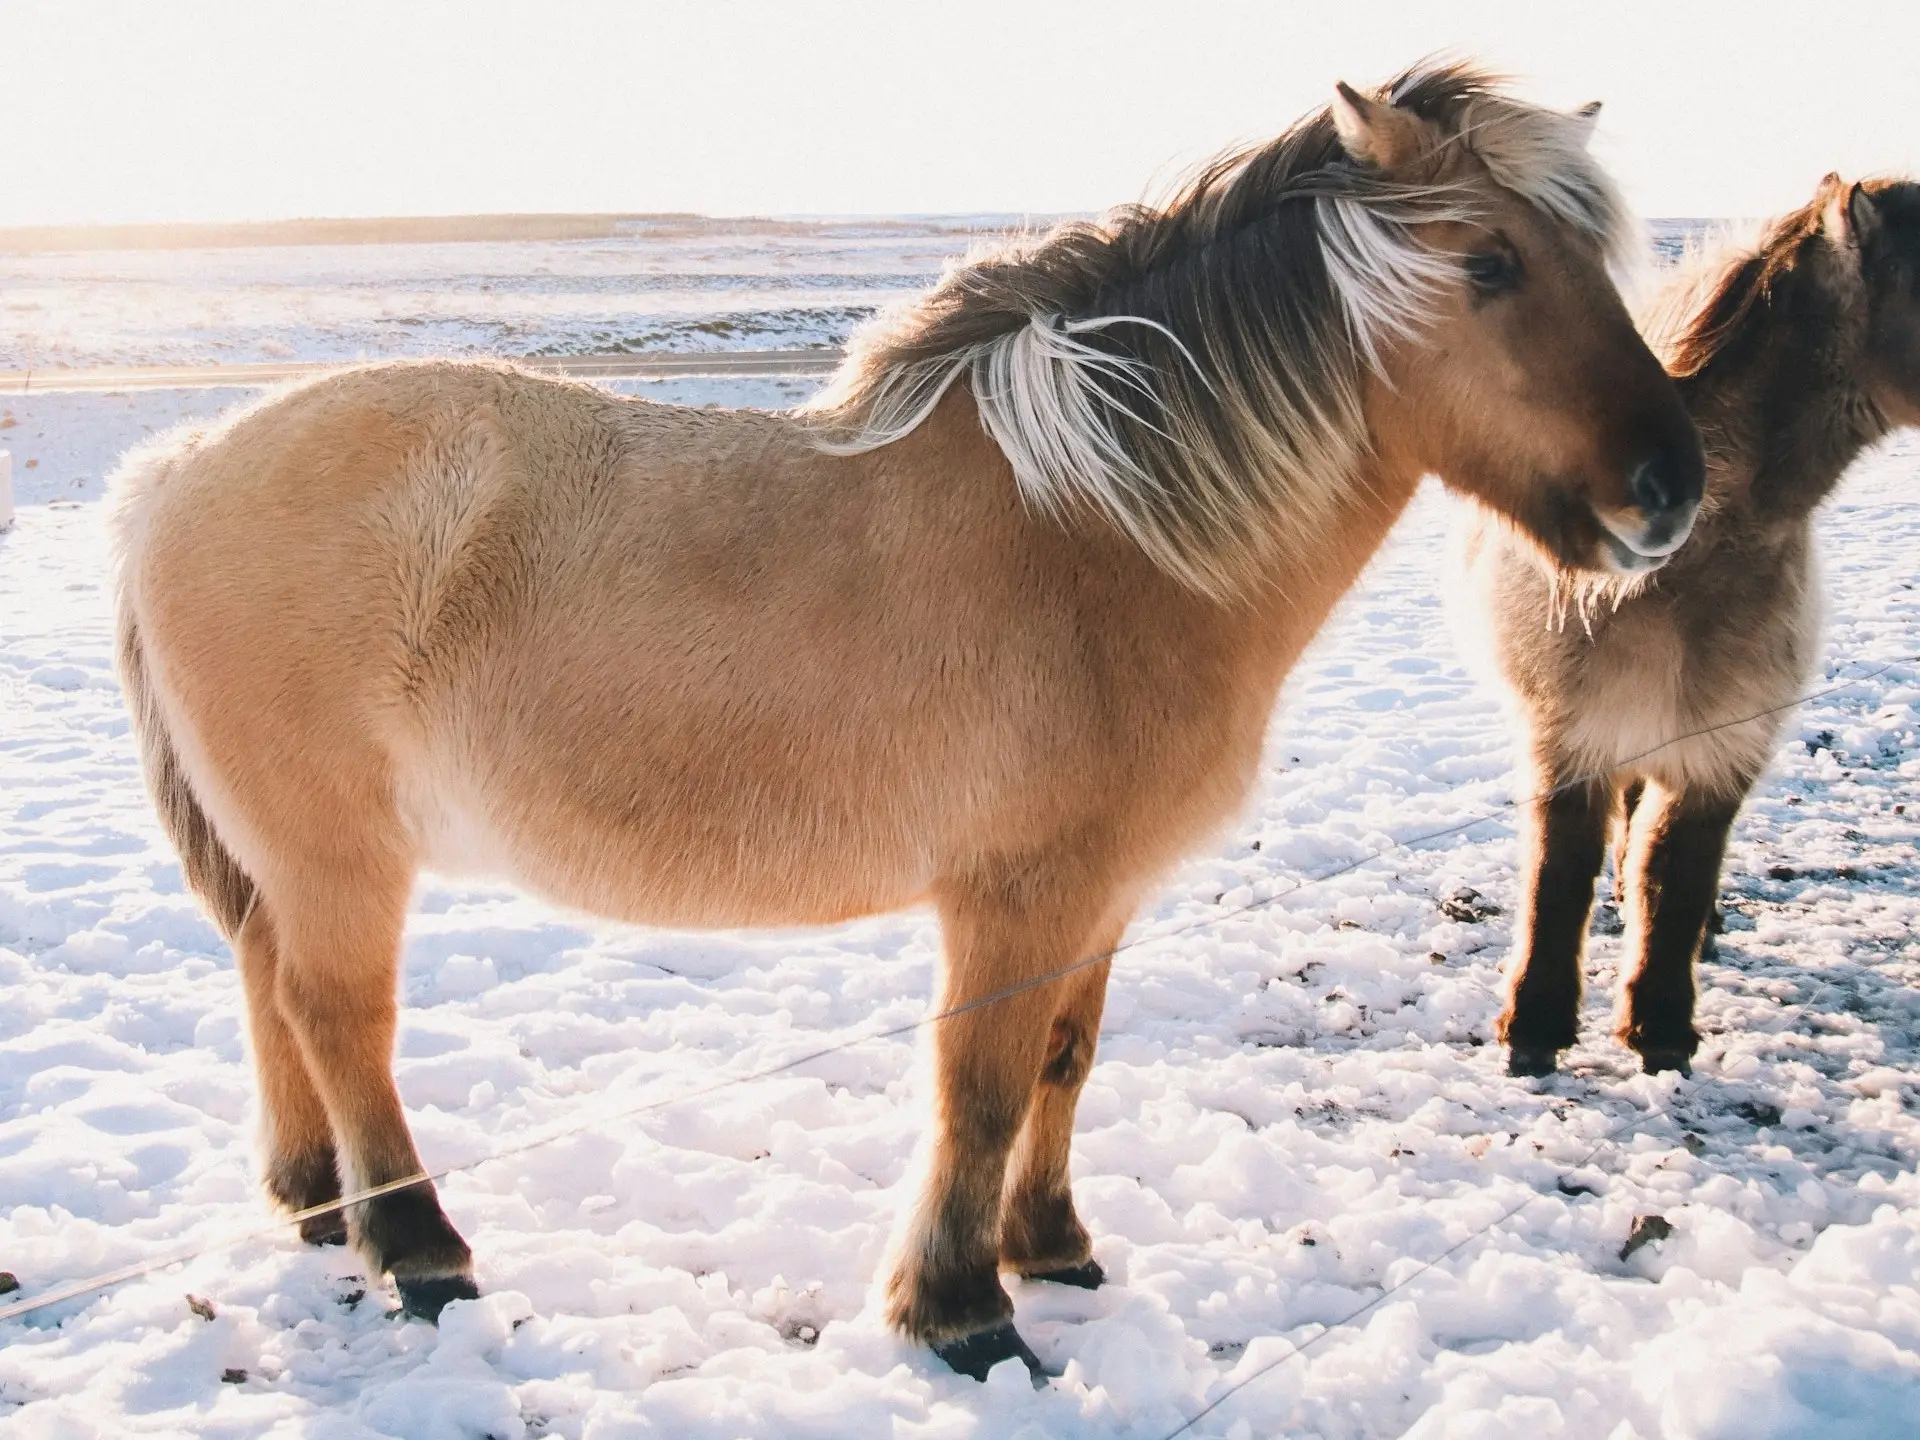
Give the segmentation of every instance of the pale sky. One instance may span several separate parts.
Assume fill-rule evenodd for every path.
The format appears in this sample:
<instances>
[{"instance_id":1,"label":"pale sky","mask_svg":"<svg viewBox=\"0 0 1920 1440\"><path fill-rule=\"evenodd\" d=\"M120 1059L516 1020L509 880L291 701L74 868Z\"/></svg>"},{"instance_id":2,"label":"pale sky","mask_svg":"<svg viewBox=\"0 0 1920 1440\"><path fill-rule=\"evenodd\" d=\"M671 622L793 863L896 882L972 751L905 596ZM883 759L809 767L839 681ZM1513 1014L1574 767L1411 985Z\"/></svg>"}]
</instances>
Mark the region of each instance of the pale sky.
<instances>
[{"instance_id":1,"label":"pale sky","mask_svg":"<svg viewBox=\"0 0 1920 1440\"><path fill-rule=\"evenodd\" d=\"M1151 193L1189 163L1236 141L1270 135L1325 99L1335 79L1372 84L1436 49L1475 56L1521 78L1521 93L1553 104L1606 101L1599 147L1643 215L1765 216L1803 202L1821 174L1920 171L1920 3L1646 0L1522 3L1415 0L1182 0L736 3L732 0L459 0L135 0L0 0L0 225L521 211L681 211L776 214L1093 210Z\"/></svg>"}]
</instances>

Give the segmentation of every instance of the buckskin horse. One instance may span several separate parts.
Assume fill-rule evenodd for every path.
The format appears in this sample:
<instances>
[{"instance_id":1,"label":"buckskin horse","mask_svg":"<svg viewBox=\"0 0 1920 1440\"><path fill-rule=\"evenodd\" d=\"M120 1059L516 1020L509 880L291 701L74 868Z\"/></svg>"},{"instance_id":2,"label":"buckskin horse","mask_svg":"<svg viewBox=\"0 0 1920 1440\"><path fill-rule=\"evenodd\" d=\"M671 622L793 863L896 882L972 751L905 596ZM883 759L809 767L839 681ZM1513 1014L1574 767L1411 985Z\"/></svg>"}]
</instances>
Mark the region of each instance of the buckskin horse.
<instances>
[{"instance_id":1,"label":"buckskin horse","mask_svg":"<svg viewBox=\"0 0 1920 1440\"><path fill-rule=\"evenodd\" d=\"M488 363L424 362L344 370L132 456L118 478L119 661L153 793L189 881L237 950L263 1102L266 1189L293 1210L423 1173L391 1074L401 933L417 871L504 876L560 903L631 922L691 928L818 924L919 903L936 908L944 938L930 1149L925 1187L898 1234L885 1293L890 1323L970 1375L1015 1355L1033 1365L999 1272L1099 1284L1067 1180L1073 1110L1094 1053L1111 948L1154 881L1226 819L1249 790L1281 680L1429 472L1467 488L1566 563L1613 569L1656 563L1686 536L1701 489L1700 440L1673 384L1634 328L1606 268L1627 230L1613 187L1586 152L1591 120L1517 102L1470 68L1416 70L1373 96L1349 89L1277 139L1215 161L1162 206L1129 208L959 263L931 292L862 334L826 394L798 413L700 410L636 401ZM417 1315L475 1293L470 1252L425 1179L349 1207L350 1238Z\"/></svg>"}]
</instances>

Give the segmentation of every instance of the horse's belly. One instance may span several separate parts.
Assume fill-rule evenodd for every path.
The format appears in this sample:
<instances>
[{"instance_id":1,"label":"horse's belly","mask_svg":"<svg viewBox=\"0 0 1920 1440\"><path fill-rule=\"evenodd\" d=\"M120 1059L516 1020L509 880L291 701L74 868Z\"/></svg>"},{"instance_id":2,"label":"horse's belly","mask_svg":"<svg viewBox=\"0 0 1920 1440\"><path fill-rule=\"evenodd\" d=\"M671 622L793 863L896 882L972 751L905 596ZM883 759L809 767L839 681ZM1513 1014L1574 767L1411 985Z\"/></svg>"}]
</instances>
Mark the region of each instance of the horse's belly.
<instances>
[{"instance_id":1,"label":"horse's belly","mask_svg":"<svg viewBox=\"0 0 1920 1440\"><path fill-rule=\"evenodd\" d=\"M416 841L420 867L448 878L487 879L513 879L516 868L513 845L494 822L482 799L464 784L418 777L401 787L400 802Z\"/></svg>"},{"instance_id":2,"label":"horse's belly","mask_svg":"<svg viewBox=\"0 0 1920 1440\"><path fill-rule=\"evenodd\" d=\"M421 868L446 877L498 880L521 886L563 905L629 923L699 928L825 924L912 905L924 898L932 883L931 866L915 847L880 824L825 825L819 816L763 814L715 824L712 811L669 795L654 797L652 824L620 807L603 811L576 796L540 804L538 788L512 797L488 796L479 785L444 776L435 783L408 786L404 799L417 841Z\"/></svg>"}]
</instances>

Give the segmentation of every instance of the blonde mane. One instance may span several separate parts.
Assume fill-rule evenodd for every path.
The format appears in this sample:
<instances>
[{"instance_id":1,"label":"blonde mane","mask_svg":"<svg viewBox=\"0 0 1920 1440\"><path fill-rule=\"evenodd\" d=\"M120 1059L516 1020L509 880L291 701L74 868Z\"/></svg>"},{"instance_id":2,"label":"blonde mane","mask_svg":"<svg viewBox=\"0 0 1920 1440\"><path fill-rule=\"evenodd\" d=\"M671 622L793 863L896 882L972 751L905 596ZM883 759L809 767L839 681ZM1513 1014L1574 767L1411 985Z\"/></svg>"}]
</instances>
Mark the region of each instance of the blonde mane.
<instances>
[{"instance_id":1,"label":"blonde mane","mask_svg":"<svg viewBox=\"0 0 1920 1440\"><path fill-rule=\"evenodd\" d=\"M964 375L984 425L1007 457L1024 500L1042 515L1095 514L1113 523L1165 570L1200 592L1223 598L1241 592L1272 559L1278 535L1310 536L1367 454L1361 382L1389 344L1420 329L1453 276L1453 259L1417 242L1413 226L1478 214L1468 186L1399 183L1348 159L1324 110L1268 143L1216 158L1160 207L1131 206L971 256L951 268L931 292L863 328L829 386L802 412L822 449L841 454L876 449L910 434ZM1621 256L1633 232L1615 189L1587 153L1585 120L1503 98L1491 77L1461 65L1410 70L1385 95L1474 152L1497 182Z\"/></svg>"}]
</instances>

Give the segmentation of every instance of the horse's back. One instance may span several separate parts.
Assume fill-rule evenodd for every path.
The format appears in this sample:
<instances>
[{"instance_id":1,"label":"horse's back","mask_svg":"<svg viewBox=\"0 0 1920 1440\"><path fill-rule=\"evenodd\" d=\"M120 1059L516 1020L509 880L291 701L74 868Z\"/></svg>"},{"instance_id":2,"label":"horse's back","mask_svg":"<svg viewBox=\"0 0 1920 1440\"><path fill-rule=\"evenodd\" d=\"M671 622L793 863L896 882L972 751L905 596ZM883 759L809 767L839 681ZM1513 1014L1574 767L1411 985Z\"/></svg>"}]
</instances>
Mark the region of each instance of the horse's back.
<instances>
[{"instance_id":1,"label":"horse's back","mask_svg":"<svg viewBox=\"0 0 1920 1440\"><path fill-rule=\"evenodd\" d=\"M789 421L761 412L701 411L620 399L592 389L490 365L442 362L372 367L342 372L268 399L217 426L169 440L119 481L123 575L144 601L229 611L272 600L260 622L332 635L338 622L362 634L361 603L400 607L403 622L391 639L416 660L430 656L438 629L494 599L526 598L516 569L535 562L559 574L638 543L665 550L697 540L754 502L744 457L803 449Z\"/></svg>"},{"instance_id":2,"label":"horse's back","mask_svg":"<svg viewBox=\"0 0 1920 1440\"><path fill-rule=\"evenodd\" d=\"M168 438L125 467L117 485L123 592L205 789L240 796L299 787L344 802L407 790L418 766L464 766L465 721L498 735L498 719L474 711L527 677L529 656L578 641L623 578L645 589L646 555L712 547L733 493L752 494L741 460L794 445L777 417L751 412L702 412L636 402L494 366L432 363L372 367L339 373L265 400L215 427Z\"/></svg>"},{"instance_id":3,"label":"horse's back","mask_svg":"<svg viewBox=\"0 0 1920 1440\"><path fill-rule=\"evenodd\" d=\"M436 869L500 871L578 905L639 918L715 921L819 919L901 904L924 890L933 845L936 776L993 752L996 693L984 672L1018 664L1020 605L990 578L999 532L972 521L965 487L873 479L886 460L823 456L787 416L647 404L487 365L423 364L351 370L262 402L124 482L125 586L201 788L314 836L347 813L392 831L391 846ZM979 676L932 658L969 655ZM929 663L953 682L929 692ZM807 876L792 864L796 850L815 856Z\"/></svg>"}]
</instances>

